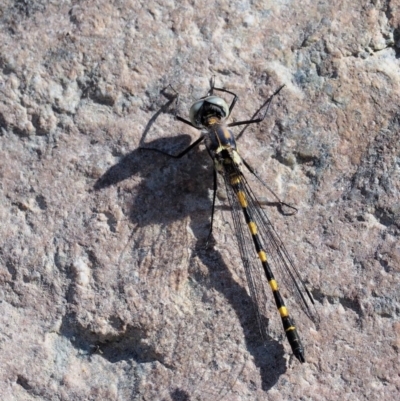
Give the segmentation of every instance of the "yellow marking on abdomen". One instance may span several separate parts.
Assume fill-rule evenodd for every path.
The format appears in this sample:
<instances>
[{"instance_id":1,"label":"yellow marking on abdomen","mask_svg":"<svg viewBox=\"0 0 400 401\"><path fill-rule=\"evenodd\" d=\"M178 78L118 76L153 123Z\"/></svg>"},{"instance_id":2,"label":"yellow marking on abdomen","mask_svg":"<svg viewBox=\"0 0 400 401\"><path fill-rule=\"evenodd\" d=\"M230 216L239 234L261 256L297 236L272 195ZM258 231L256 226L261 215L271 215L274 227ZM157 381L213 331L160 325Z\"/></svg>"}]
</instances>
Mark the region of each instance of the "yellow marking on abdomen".
<instances>
[{"instance_id":1,"label":"yellow marking on abdomen","mask_svg":"<svg viewBox=\"0 0 400 401\"><path fill-rule=\"evenodd\" d=\"M238 191L237 196L241 206L243 207L241 208L247 208L248 204L247 203L246 197L244 192L240 191Z\"/></svg>"},{"instance_id":2,"label":"yellow marking on abdomen","mask_svg":"<svg viewBox=\"0 0 400 401\"><path fill-rule=\"evenodd\" d=\"M274 291L278 291L279 287L278 289L278 285L276 281L276 280L273 279L269 281L269 284L273 292Z\"/></svg>"},{"instance_id":3,"label":"yellow marking on abdomen","mask_svg":"<svg viewBox=\"0 0 400 401\"><path fill-rule=\"evenodd\" d=\"M251 223L248 223L249 228L252 235L256 235L257 233L257 225L253 222L249 222Z\"/></svg>"},{"instance_id":4,"label":"yellow marking on abdomen","mask_svg":"<svg viewBox=\"0 0 400 401\"><path fill-rule=\"evenodd\" d=\"M291 326L285 330L286 332L296 330L295 326Z\"/></svg>"},{"instance_id":5,"label":"yellow marking on abdomen","mask_svg":"<svg viewBox=\"0 0 400 401\"><path fill-rule=\"evenodd\" d=\"M281 317L285 317L289 316L289 314L287 308L284 306L283 306L279 308L279 312L281 316Z\"/></svg>"},{"instance_id":6,"label":"yellow marking on abdomen","mask_svg":"<svg viewBox=\"0 0 400 401\"><path fill-rule=\"evenodd\" d=\"M232 186L234 186L240 184L241 181L239 176L235 175L235 176L231 178L230 182Z\"/></svg>"},{"instance_id":7,"label":"yellow marking on abdomen","mask_svg":"<svg viewBox=\"0 0 400 401\"><path fill-rule=\"evenodd\" d=\"M258 252L259 257L262 262L267 262L267 257L264 251L259 251L261 252Z\"/></svg>"}]
</instances>

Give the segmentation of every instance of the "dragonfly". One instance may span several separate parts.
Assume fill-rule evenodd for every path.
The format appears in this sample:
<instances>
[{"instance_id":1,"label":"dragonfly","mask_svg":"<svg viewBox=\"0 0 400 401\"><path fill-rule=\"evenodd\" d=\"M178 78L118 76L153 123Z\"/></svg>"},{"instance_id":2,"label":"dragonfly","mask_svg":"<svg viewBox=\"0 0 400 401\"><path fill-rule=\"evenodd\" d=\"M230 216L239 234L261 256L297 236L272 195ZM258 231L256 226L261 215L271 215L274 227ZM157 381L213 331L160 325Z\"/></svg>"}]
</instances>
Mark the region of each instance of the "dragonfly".
<instances>
[{"instance_id":1,"label":"dragonfly","mask_svg":"<svg viewBox=\"0 0 400 401\"><path fill-rule=\"evenodd\" d=\"M267 114L273 98L283 89L284 84L269 97L259 110L266 109L258 118L257 113L249 120L226 123L238 100L238 96L228 89L215 87L215 78L210 79L210 88L206 95L193 103L189 112L189 120L175 114L177 120L201 131L200 137L177 155L170 154L159 149L142 147L141 149L155 151L173 158L179 159L204 141L207 150L214 163L214 186L210 230L208 239L211 235L214 217L218 174L223 178L232 216L234 228L249 290L256 312L257 318L263 340L268 330L263 317L264 303L264 285L260 280L267 281L272 292L276 307L281 318L283 328L294 355L301 363L305 363L305 350L293 318L289 313L276 278L274 272L278 273L283 286L310 320L318 327L319 319L313 298L293 260L266 213L257 199L244 174L245 168L265 187L277 197L273 192L239 153L235 136L230 128L242 125L257 124L263 121ZM233 97L229 106L223 98L214 94L217 92L227 94ZM279 207L285 206L296 209L278 199Z\"/></svg>"}]
</instances>

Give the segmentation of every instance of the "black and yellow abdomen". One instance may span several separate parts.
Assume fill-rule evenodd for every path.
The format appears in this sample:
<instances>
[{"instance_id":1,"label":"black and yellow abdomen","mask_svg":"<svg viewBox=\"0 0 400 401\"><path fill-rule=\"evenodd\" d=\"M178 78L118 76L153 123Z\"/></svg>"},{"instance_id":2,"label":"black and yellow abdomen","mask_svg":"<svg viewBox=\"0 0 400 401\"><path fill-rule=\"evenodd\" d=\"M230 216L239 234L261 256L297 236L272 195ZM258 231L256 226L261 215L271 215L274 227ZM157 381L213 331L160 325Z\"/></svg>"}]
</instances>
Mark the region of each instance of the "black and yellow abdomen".
<instances>
[{"instance_id":1,"label":"black and yellow abdomen","mask_svg":"<svg viewBox=\"0 0 400 401\"><path fill-rule=\"evenodd\" d=\"M230 185L235 193L243 212L246 223L249 228L256 252L260 260L266 277L273 294L276 306L279 312L287 338L294 354L301 362L305 362L304 349L299 336L297 330L280 293L278 284L269 265L266 252L263 248L258 232L258 227L252 216L251 208L249 208L246 193L242 184L242 177L236 172L230 174Z\"/></svg>"}]
</instances>

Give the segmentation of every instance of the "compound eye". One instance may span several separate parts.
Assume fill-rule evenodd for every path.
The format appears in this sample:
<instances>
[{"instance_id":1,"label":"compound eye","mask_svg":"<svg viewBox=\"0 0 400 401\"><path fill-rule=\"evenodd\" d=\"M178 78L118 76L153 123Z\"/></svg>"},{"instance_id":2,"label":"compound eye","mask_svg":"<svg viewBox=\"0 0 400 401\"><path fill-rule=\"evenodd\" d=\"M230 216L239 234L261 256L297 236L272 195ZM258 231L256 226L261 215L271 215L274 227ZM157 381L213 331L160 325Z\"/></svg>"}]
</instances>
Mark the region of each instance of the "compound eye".
<instances>
[{"instance_id":1,"label":"compound eye","mask_svg":"<svg viewBox=\"0 0 400 401\"><path fill-rule=\"evenodd\" d=\"M229 108L226 102L221 98L217 96L209 96L204 99L204 101L208 103L218 107L222 112L223 114L222 118L227 118L229 115Z\"/></svg>"},{"instance_id":2,"label":"compound eye","mask_svg":"<svg viewBox=\"0 0 400 401\"><path fill-rule=\"evenodd\" d=\"M192 105L189 114L191 123L197 128L201 128L202 126L204 117L215 116L219 118L225 118L229 116L229 108L225 101L221 98L216 96L208 96L197 101Z\"/></svg>"},{"instance_id":3,"label":"compound eye","mask_svg":"<svg viewBox=\"0 0 400 401\"><path fill-rule=\"evenodd\" d=\"M189 115L191 123L196 127L199 128L201 128L201 116L199 115L200 111L203 106L204 102L204 99L200 99L194 103L193 104L190 109Z\"/></svg>"}]
</instances>

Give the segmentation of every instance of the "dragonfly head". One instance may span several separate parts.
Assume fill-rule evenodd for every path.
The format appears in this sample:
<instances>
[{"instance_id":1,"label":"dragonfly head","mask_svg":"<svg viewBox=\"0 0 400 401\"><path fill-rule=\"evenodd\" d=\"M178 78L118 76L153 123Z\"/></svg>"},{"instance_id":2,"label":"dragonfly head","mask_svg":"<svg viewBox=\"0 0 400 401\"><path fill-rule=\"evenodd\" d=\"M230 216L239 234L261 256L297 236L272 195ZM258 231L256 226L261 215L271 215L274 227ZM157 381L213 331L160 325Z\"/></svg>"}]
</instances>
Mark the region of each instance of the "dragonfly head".
<instances>
[{"instance_id":1,"label":"dragonfly head","mask_svg":"<svg viewBox=\"0 0 400 401\"><path fill-rule=\"evenodd\" d=\"M219 120L227 118L229 115L229 108L226 102L221 98L217 96L209 96L198 100L191 106L189 116L190 114L190 121L195 127L200 128L209 125L210 118L215 118Z\"/></svg>"}]
</instances>

